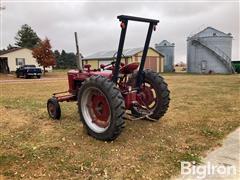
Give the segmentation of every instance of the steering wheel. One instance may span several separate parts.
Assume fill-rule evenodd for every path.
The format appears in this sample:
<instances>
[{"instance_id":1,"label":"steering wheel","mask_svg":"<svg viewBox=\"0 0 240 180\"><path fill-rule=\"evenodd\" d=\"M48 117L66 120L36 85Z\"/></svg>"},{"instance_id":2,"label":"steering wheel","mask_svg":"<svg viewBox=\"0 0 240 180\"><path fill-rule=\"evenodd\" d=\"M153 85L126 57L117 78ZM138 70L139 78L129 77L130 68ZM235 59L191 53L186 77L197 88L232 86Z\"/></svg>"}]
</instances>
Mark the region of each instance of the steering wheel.
<instances>
[{"instance_id":1,"label":"steering wheel","mask_svg":"<svg viewBox=\"0 0 240 180\"><path fill-rule=\"evenodd\" d=\"M105 65L103 64L100 65L100 68L104 70L107 69L107 70L111 70L114 68L110 68L113 67L114 67L114 66L116 62L117 61L113 61L110 63ZM117 54L117 52L115 52L113 56L113 58L115 58ZM122 68L125 64L124 63L120 63L120 65ZM121 57L126 58L123 53ZM108 67L108 66L112 66L110 67Z\"/></svg>"}]
</instances>

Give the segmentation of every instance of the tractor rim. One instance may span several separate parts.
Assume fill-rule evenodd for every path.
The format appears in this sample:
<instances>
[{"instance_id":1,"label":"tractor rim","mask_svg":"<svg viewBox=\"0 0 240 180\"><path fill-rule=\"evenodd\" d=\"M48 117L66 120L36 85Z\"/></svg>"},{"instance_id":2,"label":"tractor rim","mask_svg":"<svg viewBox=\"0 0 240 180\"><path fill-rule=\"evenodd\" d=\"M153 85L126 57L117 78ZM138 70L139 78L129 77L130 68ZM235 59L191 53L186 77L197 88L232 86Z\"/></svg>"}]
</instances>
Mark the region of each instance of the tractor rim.
<instances>
[{"instance_id":1,"label":"tractor rim","mask_svg":"<svg viewBox=\"0 0 240 180\"><path fill-rule=\"evenodd\" d=\"M151 112L155 110L157 103L157 96L156 98L157 94L155 93L157 93L153 86L149 83L148 82L144 82L141 87L141 90L139 94L138 102L140 105L139 109L146 111L151 111Z\"/></svg>"},{"instance_id":2,"label":"tractor rim","mask_svg":"<svg viewBox=\"0 0 240 180\"><path fill-rule=\"evenodd\" d=\"M110 124L111 114L109 103L106 97L103 92L99 89L94 87L88 87L84 92L82 95L81 104L81 111L86 123L90 129L97 133L101 133L107 130Z\"/></svg>"},{"instance_id":3,"label":"tractor rim","mask_svg":"<svg viewBox=\"0 0 240 180\"><path fill-rule=\"evenodd\" d=\"M51 117L54 117L56 110L56 108L54 104L53 103L49 103L48 106L49 113Z\"/></svg>"}]
</instances>

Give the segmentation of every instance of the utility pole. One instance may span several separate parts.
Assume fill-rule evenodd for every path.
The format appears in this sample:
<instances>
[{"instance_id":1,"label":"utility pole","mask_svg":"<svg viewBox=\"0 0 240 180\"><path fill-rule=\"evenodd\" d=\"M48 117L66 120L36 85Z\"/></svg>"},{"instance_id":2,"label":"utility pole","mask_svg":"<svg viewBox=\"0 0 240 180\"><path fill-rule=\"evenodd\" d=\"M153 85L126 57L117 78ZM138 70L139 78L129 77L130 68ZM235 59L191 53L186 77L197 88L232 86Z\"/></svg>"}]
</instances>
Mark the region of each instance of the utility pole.
<instances>
[{"instance_id":1,"label":"utility pole","mask_svg":"<svg viewBox=\"0 0 240 180\"><path fill-rule=\"evenodd\" d=\"M6 9L6 7L2 5L2 0L0 0L0 50L4 48L2 47L3 43L3 39L2 41L3 37L3 29L2 31L3 27L2 28L3 24L2 20L3 22L2 11Z\"/></svg>"},{"instance_id":2,"label":"utility pole","mask_svg":"<svg viewBox=\"0 0 240 180\"><path fill-rule=\"evenodd\" d=\"M7 9L6 8L5 6L1 6L1 3L0 5L0 11L3 10Z\"/></svg>"},{"instance_id":3,"label":"utility pole","mask_svg":"<svg viewBox=\"0 0 240 180\"><path fill-rule=\"evenodd\" d=\"M74 33L75 36L76 50L77 51L76 56L77 66L80 71L82 71L82 57L80 57L79 46L78 45L78 41L77 32Z\"/></svg>"},{"instance_id":4,"label":"utility pole","mask_svg":"<svg viewBox=\"0 0 240 180\"><path fill-rule=\"evenodd\" d=\"M3 10L7 9L6 8L6 7L2 5L1 0L0 1L0 11Z\"/></svg>"}]
</instances>

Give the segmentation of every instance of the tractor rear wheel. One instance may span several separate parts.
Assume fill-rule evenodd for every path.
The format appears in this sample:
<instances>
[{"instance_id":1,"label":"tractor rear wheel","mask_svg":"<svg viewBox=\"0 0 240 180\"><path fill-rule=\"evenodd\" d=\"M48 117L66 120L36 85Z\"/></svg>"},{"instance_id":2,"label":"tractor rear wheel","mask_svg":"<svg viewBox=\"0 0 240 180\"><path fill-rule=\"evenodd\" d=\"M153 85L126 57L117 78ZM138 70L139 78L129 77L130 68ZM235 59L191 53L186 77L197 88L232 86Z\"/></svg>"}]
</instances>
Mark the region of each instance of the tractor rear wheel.
<instances>
[{"instance_id":1,"label":"tractor rear wheel","mask_svg":"<svg viewBox=\"0 0 240 180\"><path fill-rule=\"evenodd\" d=\"M131 110L132 114L137 117L139 117L143 116L150 113L149 117L155 120L159 120L166 112L169 106L170 98L170 91L168 90L168 86L167 84L161 76L157 73L149 69L145 69L144 72L144 79L142 84L140 88L140 91L138 100L138 106L133 106ZM134 73L129 79L128 81L129 85L135 86L135 81L138 73Z\"/></svg>"},{"instance_id":2,"label":"tractor rear wheel","mask_svg":"<svg viewBox=\"0 0 240 180\"><path fill-rule=\"evenodd\" d=\"M124 126L124 121L123 116L125 112L125 105L124 100L119 90L112 81L102 76L91 76L90 78L86 79L84 83L81 87L78 94L78 107L80 115L80 118L87 130L88 134L100 140L109 141L116 139L120 134Z\"/></svg>"}]
</instances>

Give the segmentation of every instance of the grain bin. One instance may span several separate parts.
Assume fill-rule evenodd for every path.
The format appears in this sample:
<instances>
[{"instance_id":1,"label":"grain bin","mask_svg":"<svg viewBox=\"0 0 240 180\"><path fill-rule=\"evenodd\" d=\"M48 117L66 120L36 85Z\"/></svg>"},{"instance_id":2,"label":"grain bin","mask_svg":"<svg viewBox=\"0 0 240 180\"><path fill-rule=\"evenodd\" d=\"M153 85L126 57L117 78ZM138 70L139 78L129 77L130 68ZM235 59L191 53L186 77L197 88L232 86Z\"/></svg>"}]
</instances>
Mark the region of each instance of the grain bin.
<instances>
[{"instance_id":1,"label":"grain bin","mask_svg":"<svg viewBox=\"0 0 240 180\"><path fill-rule=\"evenodd\" d=\"M164 40L158 44L155 44L155 49L161 53L165 56L164 59L164 72L173 72L174 70L174 50L175 44L173 43L168 42L167 40Z\"/></svg>"},{"instance_id":2,"label":"grain bin","mask_svg":"<svg viewBox=\"0 0 240 180\"><path fill-rule=\"evenodd\" d=\"M231 62L232 40L232 35L229 33L227 34L211 27L208 27L203 30L187 39L187 71L191 73L233 73L234 71Z\"/></svg>"}]
</instances>

